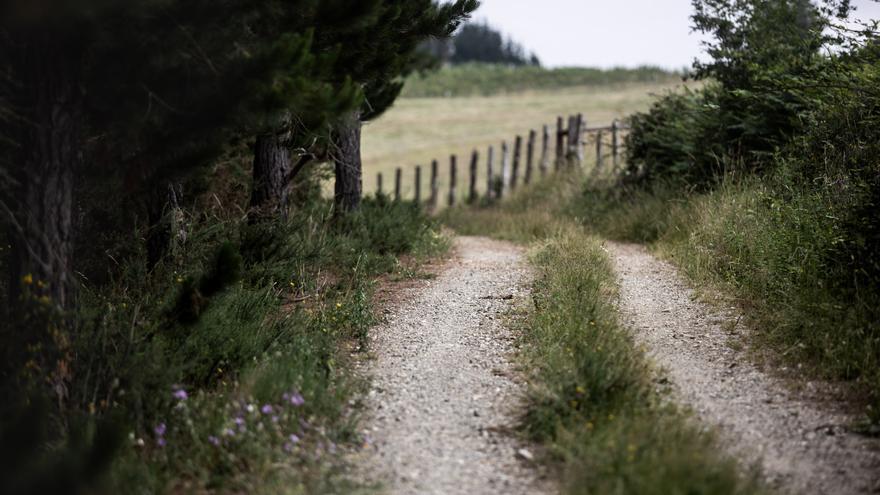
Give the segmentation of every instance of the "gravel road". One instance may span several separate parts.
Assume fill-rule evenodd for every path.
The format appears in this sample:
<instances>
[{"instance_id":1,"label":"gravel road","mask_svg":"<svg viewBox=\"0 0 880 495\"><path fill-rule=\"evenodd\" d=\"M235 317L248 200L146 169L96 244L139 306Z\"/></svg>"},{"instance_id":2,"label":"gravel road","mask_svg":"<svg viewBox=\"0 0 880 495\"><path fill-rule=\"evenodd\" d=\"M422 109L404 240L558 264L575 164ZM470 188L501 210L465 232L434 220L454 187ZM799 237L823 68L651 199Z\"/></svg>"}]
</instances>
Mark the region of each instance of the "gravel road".
<instances>
[{"instance_id":1,"label":"gravel road","mask_svg":"<svg viewBox=\"0 0 880 495\"><path fill-rule=\"evenodd\" d=\"M646 345L650 356L662 369L680 401L691 406L702 420L719 427L723 439L748 463L759 462L769 483L787 493L832 494L880 493L880 442L847 431L853 420L827 399L822 403L821 384L809 384L798 391L755 367L746 357L732 349L730 339L743 340L723 328L736 317L732 311L722 312L695 300L695 296L680 279L672 266L653 257L641 246L606 243L616 265L620 283L620 307L624 320L635 332L636 338Z\"/></svg>"},{"instance_id":2,"label":"gravel road","mask_svg":"<svg viewBox=\"0 0 880 495\"><path fill-rule=\"evenodd\" d=\"M524 458L532 454L510 434L523 385L509 360L514 338L504 324L504 315L518 299L527 297L530 275L524 264L522 251L510 244L479 238L457 238L455 258L444 266L435 280L418 283L396 295L397 302L386 310L386 322L372 331L370 344L376 359L366 365L373 378L373 388L368 397L369 410L365 435L369 445L360 455L360 470L369 482L379 482L393 494L532 494L544 492L538 471Z\"/></svg>"}]
</instances>

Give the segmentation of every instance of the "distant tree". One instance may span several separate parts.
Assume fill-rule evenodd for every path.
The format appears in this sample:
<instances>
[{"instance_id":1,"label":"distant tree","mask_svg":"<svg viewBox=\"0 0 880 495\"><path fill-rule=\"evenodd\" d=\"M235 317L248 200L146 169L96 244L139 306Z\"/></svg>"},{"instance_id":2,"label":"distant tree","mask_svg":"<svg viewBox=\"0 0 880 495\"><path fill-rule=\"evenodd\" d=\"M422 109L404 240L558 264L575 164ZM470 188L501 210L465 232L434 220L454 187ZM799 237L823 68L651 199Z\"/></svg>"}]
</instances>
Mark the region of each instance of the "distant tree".
<instances>
[{"instance_id":1,"label":"distant tree","mask_svg":"<svg viewBox=\"0 0 880 495\"><path fill-rule=\"evenodd\" d=\"M527 55L525 49L518 43L510 39L505 39L500 32L486 23L467 23L454 35L454 52L451 58L453 64L473 62L502 64L518 66L529 65L540 66L540 61L535 54Z\"/></svg>"},{"instance_id":2,"label":"distant tree","mask_svg":"<svg viewBox=\"0 0 880 495\"><path fill-rule=\"evenodd\" d=\"M445 64L449 63L455 51L454 44L454 40L451 38L431 38L420 45L419 50L440 63Z\"/></svg>"}]
</instances>

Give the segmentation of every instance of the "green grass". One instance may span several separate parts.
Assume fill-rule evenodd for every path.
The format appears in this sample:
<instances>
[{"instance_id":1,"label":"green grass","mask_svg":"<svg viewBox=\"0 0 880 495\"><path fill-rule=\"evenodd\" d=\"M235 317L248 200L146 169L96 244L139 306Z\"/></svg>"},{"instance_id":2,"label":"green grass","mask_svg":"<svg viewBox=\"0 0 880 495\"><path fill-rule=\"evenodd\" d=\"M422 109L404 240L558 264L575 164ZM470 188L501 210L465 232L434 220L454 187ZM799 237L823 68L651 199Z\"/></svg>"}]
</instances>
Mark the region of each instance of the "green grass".
<instances>
[{"instance_id":1,"label":"green grass","mask_svg":"<svg viewBox=\"0 0 880 495\"><path fill-rule=\"evenodd\" d=\"M374 281L383 274L406 276L413 268L400 262L403 256L415 262L444 252L450 246L437 224L412 204L392 202L383 197L366 199L357 215L345 219L333 218L330 202L321 200L302 206L287 220L253 227L238 217L186 217L186 247L148 274L139 255L122 264L110 283L83 286L71 352L82 357L71 380L64 420L70 422L63 441L47 450L41 445L0 441L0 456L13 448L20 463L3 466L3 484L21 493L55 492L40 484L49 479L61 486L91 486L93 475L105 472L98 493L349 493L358 488L350 481L340 458L345 447L360 442L356 428L359 412L355 405L366 383L351 371L352 352L367 349L367 330L374 322L372 300ZM21 404L28 415L0 430L0 439L12 438L16 426L46 429L55 423L31 404ZM242 265L241 277L231 276L237 258Z\"/></svg>"},{"instance_id":2,"label":"green grass","mask_svg":"<svg viewBox=\"0 0 880 495\"><path fill-rule=\"evenodd\" d=\"M562 68L552 69L530 66L515 67L503 65L481 64L466 64L445 67L438 71L414 75L408 78L402 94L404 98L487 96L531 90L552 90L570 87L603 86L637 83L660 83L673 84L681 79L681 74L654 67L601 69L589 68Z\"/></svg>"},{"instance_id":3,"label":"green grass","mask_svg":"<svg viewBox=\"0 0 880 495\"><path fill-rule=\"evenodd\" d=\"M650 190L616 191L600 187L587 188L576 209L592 231L613 239L651 244L658 253L676 263L698 287L711 287L739 305L749 319L754 347L774 350L774 358L795 367L808 376L834 380L847 380L854 388L853 398L872 422L880 420L880 335L877 288L847 284L848 265L840 259L840 247L848 235L841 221L847 215L844 197L810 187L780 187L773 178L728 180L712 192L696 193L660 184Z\"/></svg>"},{"instance_id":4,"label":"green grass","mask_svg":"<svg viewBox=\"0 0 880 495\"><path fill-rule=\"evenodd\" d=\"M384 115L363 127L364 190L368 193L376 192L376 174L383 173L385 193L393 190L395 168L402 167L402 191L405 198L412 198L414 194L415 165L422 165L422 195L427 196L431 161L437 159L439 164L439 186L444 205L449 182L449 156L455 154L458 158L458 191L462 199L467 193L469 159L473 150L480 152L478 190L481 195L486 191L486 158L488 146L493 146L495 152L494 173L500 173L501 142L505 140L512 149L517 134L527 140L530 129L537 130L539 145L542 125L548 125L555 130L556 117L578 112L584 113L588 126L605 126L634 112L648 109L656 93L662 93L681 84L671 79L652 82L634 82L617 84L529 90L522 92L489 96L471 96L448 98L402 98ZM594 145L591 141L585 157L592 161Z\"/></svg>"},{"instance_id":5,"label":"green grass","mask_svg":"<svg viewBox=\"0 0 880 495\"><path fill-rule=\"evenodd\" d=\"M444 212L444 221L461 233L488 235L531 244L531 261L538 274L532 291L534 304L521 324L522 341L520 358L529 375L530 383L522 430L546 447L552 466L560 471L563 493L718 494L748 494L764 492L754 472L740 469L735 461L722 452L715 437L671 403L665 392L656 389L646 357L620 322L614 305L617 283L600 240L587 232L573 213L572 198L578 194L583 180L577 175L561 176L519 193L496 207L471 209L460 208Z\"/></svg>"}]
</instances>

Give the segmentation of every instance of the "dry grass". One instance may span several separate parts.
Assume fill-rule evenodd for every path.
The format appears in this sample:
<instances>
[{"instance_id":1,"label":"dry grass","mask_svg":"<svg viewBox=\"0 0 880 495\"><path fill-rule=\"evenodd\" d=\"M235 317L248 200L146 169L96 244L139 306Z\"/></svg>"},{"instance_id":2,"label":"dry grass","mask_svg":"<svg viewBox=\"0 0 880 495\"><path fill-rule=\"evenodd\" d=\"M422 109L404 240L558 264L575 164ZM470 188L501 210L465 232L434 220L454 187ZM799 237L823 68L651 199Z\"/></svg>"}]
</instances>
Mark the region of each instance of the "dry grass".
<instances>
[{"instance_id":1,"label":"dry grass","mask_svg":"<svg viewBox=\"0 0 880 495\"><path fill-rule=\"evenodd\" d=\"M495 171L499 170L501 141L506 140L511 144L517 133L526 138L530 129L539 130L544 123L555 127L555 116L580 112L584 114L589 126L605 125L649 106L653 95L672 89L675 85L654 83L617 85L602 87L579 87L548 91L534 91L485 97L430 98L406 98L399 100L389 112L365 127L363 135L364 187L366 193L376 192L376 173L384 173L384 191L392 191L395 167L403 167L403 193L406 198L412 197L414 186L414 165L423 165L423 195L426 194L430 162L436 158L440 163L440 181L441 199L445 199L449 170L449 155L458 155L458 185L460 196L466 194L467 170L471 153L475 148L481 152L478 187L481 193L486 189L485 156L488 145L496 146Z\"/></svg>"}]
</instances>

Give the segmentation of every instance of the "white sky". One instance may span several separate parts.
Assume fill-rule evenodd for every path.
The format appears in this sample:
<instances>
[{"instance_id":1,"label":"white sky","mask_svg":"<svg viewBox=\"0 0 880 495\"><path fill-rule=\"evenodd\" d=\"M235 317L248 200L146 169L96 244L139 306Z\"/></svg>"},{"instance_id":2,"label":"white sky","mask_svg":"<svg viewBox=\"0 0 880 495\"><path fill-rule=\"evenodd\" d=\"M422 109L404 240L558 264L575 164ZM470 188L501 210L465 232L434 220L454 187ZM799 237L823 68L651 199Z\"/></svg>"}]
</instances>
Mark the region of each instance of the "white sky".
<instances>
[{"instance_id":1,"label":"white sky","mask_svg":"<svg viewBox=\"0 0 880 495\"><path fill-rule=\"evenodd\" d=\"M672 69L679 69L689 65L701 52L699 36L690 32L691 0L482 0L482 5L473 17L478 20L485 20L524 45L527 50L536 52L545 66L584 66L599 67L657 65ZM852 0L858 8L856 17L873 19L880 18L880 4L872 0Z\"/></svg>"}]
</instances>

